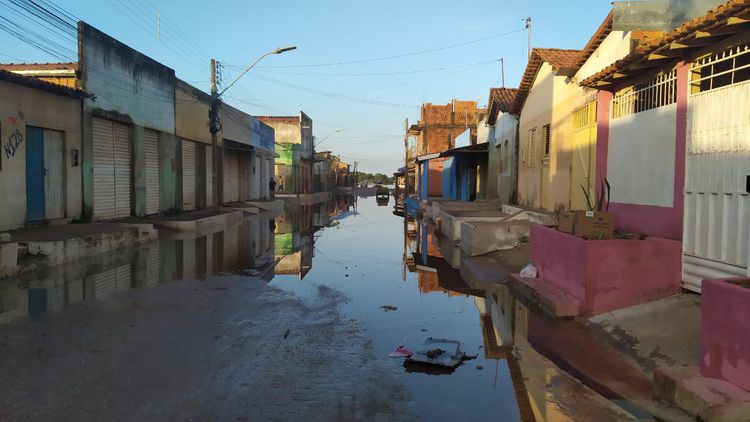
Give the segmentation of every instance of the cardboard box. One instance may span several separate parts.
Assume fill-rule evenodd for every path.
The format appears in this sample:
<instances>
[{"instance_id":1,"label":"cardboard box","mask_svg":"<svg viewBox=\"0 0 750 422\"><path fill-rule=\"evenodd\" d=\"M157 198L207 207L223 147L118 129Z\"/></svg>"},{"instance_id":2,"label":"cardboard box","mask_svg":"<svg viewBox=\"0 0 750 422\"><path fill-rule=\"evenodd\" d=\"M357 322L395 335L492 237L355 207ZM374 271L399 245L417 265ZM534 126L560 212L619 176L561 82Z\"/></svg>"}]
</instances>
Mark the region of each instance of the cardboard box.
<instances>
[{"instance_id":1,"label":"cardboard box","mask_svg":"<svg viewBox=\"0 0 750 422\"><path fill-rule=\"evenodd\" d=\"M574 234L574 229L575 213L571 211L563 211L557 214L558 229L557 227L558 231L570 234Z\"/></svg>"},{"instance_id":2,"label":"cardboard box","mask_svg":"<svg viewBox=\"0 0 750 422\"><path fill-rule=\"evenodd\" d=\"M581 237L599 239L612 239L614 228L613 216L607 212L591 211L576 211L574 220L574 235Z\"/></svg>"}]
</instances>

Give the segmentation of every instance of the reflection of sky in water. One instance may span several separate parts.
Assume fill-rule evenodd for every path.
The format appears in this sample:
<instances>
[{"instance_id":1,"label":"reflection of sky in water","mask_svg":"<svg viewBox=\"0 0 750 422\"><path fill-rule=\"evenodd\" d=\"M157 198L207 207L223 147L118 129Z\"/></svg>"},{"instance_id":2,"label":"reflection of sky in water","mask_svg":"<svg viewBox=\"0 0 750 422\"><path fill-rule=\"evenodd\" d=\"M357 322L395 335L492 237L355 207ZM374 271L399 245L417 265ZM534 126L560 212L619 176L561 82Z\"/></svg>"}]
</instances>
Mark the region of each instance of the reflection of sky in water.
<instances>
[{"instance_id":1,"label":"reflection of sky in water","mask_svg":"<svg viewBox=\"0 0 750 422\"><path fill-rule=\"evenodd\" d=\"M351 299L342 308L345 314L364 322L372 338L376 356L389 362L402 379L411 389L419 411L426 420L475 420L488 416L510 421L518 419L518 411L506 362L484 358L481 322L474 296L450 295L442 291L420 292L416 273L406 272L406 280L402 281L403 233L403 219L392 215L393 207L379 207L373 198L358 198L356 216L342 219L339 225L320 232L315 237L313 267L303 280L290 276L276 276L271 284L294 292L303 297L317 294L317 285L322 284L338 289ZM429 336L461 340L463 350L470 354L479 354L479 358L467 362L450 375L432 375L405 371L401 361L387 356L400 343L415 349ZM381 305L395 305L399 310L386 313ZM476 369L477 365L483 366L482 370Z\"/></svg>"}]
</instances>

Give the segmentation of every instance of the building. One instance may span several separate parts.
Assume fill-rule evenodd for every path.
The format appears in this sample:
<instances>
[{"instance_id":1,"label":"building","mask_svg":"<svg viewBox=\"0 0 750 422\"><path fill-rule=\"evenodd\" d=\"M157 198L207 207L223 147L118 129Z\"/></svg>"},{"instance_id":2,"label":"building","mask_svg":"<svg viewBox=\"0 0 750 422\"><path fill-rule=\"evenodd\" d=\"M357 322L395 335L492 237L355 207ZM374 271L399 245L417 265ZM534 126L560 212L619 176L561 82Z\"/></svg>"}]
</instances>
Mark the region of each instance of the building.
<instances>
[{"instance_id":1,"label":"building","mask_svg":"<svg viewBox=\"0 0 750 422\"><path fill-rule=\"evenodd\" d=\"M442 196L443 190L443 165L445 160L438 155L442 152L454 148L458 137L469 129L470 144L476 144L477 117L478 109L475 101L463 101L454 100L448 105L434 105L428 102L422 105L418 122L408 128L407 135L416 138L415 151L415 158L418 164L415 173L416 184L415 189L419 197L425 199L431 196Z\"/></svg>"},{"instance_id":2,"label":"building","mask_svg":"<svg viewBox=\"0 0 750 422\"><path fill-rule=\"evenodd\" d=\"M4 119L0 123L0 195L4 202L0 210L0 230L9 230L56 220L68 221L82 219L81 158L82 142L81 131L81 104L86 95L80 90L0 70L0 112Z\"/></svg>"},{"instance_id":3,"label":"building","mask_svg":"<svg viewBox=\"0 0 750 422\"><path fill-rule=\"evenodd\" d=\"M518 168L517 163L518 153L518 116L512 112L520 89L508 88L490 88L487 110L479 124L478 130L480 133L478 142L488 142L488 156L486 194L486 199L499 199L504 203L515 203L517 195ZM488 129L482 137L482 129L485 125Z\"/></svg>"},{"instance_id":4,"label":"building","mask_svg":"<svg viewBox=\"0 0 750 422\"><path fill-rule=\"evenodd\" d=\"M302 111L298 116L262 116L256 117L262 122L273 128L275 132L276 151L280 157L276 160L274 173L278 183L283 182L285 192L293 194L304 194L313 192L313 167L315 161L313 139L313 120Z\"/></svg>"},{"instance_id":5,"label":"building","mask_svg":"<svg viewBox=\"0 0 750 422\"><path fill-rule=\"evenodd\" d=\"M702 278L744 277L748 275L748 253L750 210L748 200L750 165L747 152L750 129L750 73L747 68L750 61L750 29L747 25L750 1L732 0L642 45L618 61L582 81L583 85L598 89L600 109L598 113L597 166L598 178L607 178L612 186L612 202L609 210L614 216L617 229L678 240L682 243L682 281L685 288L700 292Z\"/></svg>"}]
</instances>

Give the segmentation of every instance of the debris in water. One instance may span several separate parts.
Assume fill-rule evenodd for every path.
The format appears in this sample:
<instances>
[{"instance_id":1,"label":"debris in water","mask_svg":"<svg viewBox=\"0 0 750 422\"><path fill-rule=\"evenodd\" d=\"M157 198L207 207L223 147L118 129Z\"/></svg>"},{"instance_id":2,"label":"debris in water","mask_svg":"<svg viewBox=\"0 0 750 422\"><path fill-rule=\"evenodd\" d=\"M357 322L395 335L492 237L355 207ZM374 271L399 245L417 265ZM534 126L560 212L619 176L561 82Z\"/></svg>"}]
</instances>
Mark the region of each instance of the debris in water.
<instances>
[{"instance_id":1,"label":"debris in water","mask_svg":"<svg viewBox=\"0 0 750 422\"><path fill-rule=\"evenodd\" d=\"M483 369L483 365L476 365L476 369L478 370L482 370Z\"/></svg>"},{"instance_id":2,"label":"debris in water","mask_svg":"<svg viewBox=\"0 0 750 422\"><path fill-rule=\"evenodd\" d=\"M284 339L286 339L290 333L290 331L291 330L287 329L283 336Z\"/></svg>"},{"instance_id":3,"label":"debris in water","mask_svg":"<svg viewBox=\"0 0 750 422\"><path fill-rule=\"evenodd\" d=\"M386 312L391 311L396 311L398 308L396 306L392 305L383 305L380 307L386 311Z\"/></svg>"},{"instance_id":4,"label":"debris in water","mask_svg":"<svg viewBox=\"0 0 750 422\"><path fill-rule=\"evenodd\" d=\"M414 354L403 346L405 345L401 345L397 347L390 354L391 357L410 357Z\"/></svg>"},{"instance_id":5,"label":"debris in water","mask_svg":"<svg viewBox=\"0 0 750 422\"><path fill-rule=\"evenodd\" d=\"M423 349L417 351L410 357L406 359L415 362L448 367L456 367L464 361L476 358L479 355L466 355L460 348L460 342L455 340L441 339L437 339L430 337L425 340L423 345Z\"/></svg>"}]
</instances>

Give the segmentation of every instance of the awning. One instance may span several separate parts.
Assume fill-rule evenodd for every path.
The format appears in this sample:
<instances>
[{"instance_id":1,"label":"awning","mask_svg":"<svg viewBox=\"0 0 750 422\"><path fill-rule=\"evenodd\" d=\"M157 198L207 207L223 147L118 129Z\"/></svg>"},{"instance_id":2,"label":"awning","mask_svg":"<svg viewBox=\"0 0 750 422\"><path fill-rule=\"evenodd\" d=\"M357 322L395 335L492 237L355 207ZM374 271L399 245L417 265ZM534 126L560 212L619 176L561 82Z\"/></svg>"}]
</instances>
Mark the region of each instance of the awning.
<instances>
[{"instance_id":1,"label":"awning","mask_svg":"<svg viewBox=\"0 0 750 422\"><path fill-rule=\"evenodd\" d=\"M429 160L440 157L440 153L430 153L432 154L427 154L416 157L415 160L417 162L429 161Z\"/></svg>"},{"instance_id":2,"label":"awning","mask_svg":"<svg viewBox=\"0 0 750 422\"><path fill-rule=\"evenodd\" d=\"M439 154L439 157L448 157L457 155L462 154L487 154L488 152L489 143L485 142L485 143L476 144L447 150Z\"/></svg>"}]
</instances>

